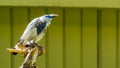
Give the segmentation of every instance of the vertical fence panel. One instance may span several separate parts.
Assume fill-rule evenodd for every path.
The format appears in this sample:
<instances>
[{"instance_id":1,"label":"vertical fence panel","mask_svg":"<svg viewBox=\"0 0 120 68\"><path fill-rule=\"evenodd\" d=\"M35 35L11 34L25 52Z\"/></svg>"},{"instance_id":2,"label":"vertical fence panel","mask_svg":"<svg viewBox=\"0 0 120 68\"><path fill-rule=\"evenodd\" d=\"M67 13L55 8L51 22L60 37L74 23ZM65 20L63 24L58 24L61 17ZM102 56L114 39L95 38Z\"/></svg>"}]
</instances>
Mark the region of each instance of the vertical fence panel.
<instances>
[{"instance_id":1,"label":"vertical fence panel","mask_svg":"<svg viewBox=\"0 0 120 68\"><path fill-rule=\"evenodd\" d=\"M2 64L0 64L2 68L11 68L11 58L10 54L6 52L6 48L12 47L10 45L11 42L10 37L11 33L10 35L10 22L9 18L10 20L9 12L9 8L0 7L0 40L1 38L0 43L0 63Z\"/></svg>"},{"instance_id":2,"label":"vertical fence panel","mask_svg":"<svg viewBox=\"0 0 120 68\"><path fill-rule=\"evenodd\" d=\"M13 27L12 25L13 29L12 31L15 33L12 33L13 35L12 34L13 38L13 46L14 48L15 44L17 44L18 41L23 33L25 28L26 28L27 24L27 12L26 8L13 8L11 14L12 12L11 16L13 20L12 19L13 24L12 22ZM21 57L23 56L21 55L17 54L19 55L13 56L13 62L12 63L14 64L13 68L19 68L24 60L25 59Z\"/></svg>"},{"instance_id":3,"label":"vertical fence panel","mask_svg":"<svg viewBox=\"0 0 120 68\"><path fill-rule=\"evenodd\" d=\"M116 57L117 63L117 67L120 68L120 10L117 10L116 16L117 14L116 18L117 16L117 26L116 24L117 30L117 37L116 35L117 39L117 46L118 44L117 49L117 59Z\"/></svg>"},{"instance_id":4,"label":"vertical fence panel","mask_svg":"<svg viewBox=\"0 0 120 68\"><path fill-rule=\"evenodd\" d=\"M63 26L62 17L62 13L61 9L55 8L52 8L48 9L48 14L55 13L53 14L58 14L59 16L53 19L49 28L48 29L48 38L47 36L48 40L48 52L47 53L49 58L48 59L48 68L63 68L63 29L62 24Z\"/></svg>"},{"instance_id":5,"label":"vertical fence panel","mask_svg":"<svg viewBox=\"0 0 120 68\"><path fill-rule=\"evenodd\" d=\"M96 68L97 66L97 14L95 9L83 9L83 68Z\"/></svg>"},{"instance_id":6,"label":"vertical fence panel","mask_svg":"<svg viewBox=\"0 0 120 68\"><path fill-rule=\"evenodd\" d=\"M64 16L65 20L64 18L65 22L64 21L65 29L64 33L65 32L64 34L65 36L64 35L65 39L64 43L65 41L65 47L64 45L65 49L65 68L80 68L81 64L80 66L81 62L80 64L81 59L80 61L81 54L80 49L81 45L79 44L81 44L80 40L81 42L80 37L81 39L80 34L80 23L81 25L80 18L80 9L65 9L65 14L64 12L65 15Z\"/></svg>"},{"instance_id":7,"label":"vertical fence panel","mask_svg":"<svg viewBox=\"0 0 120 68\"><path fill-rule=\"evenodd\" d=\"M102 35L101 34L102 38L101 36L102 39L101 41L103 42L101 42L102 46L102 68L116 68L116 12L113 10L109 10L111 9L107 10L102 10L102 33L101 31Z\"/></svg>"},{"instance_id":8,"label":"vertical fence panel","mask_svg":"<svg viewBox=\"0 0 120 68\"><path fill-rule=\"evenodd\" d=\"M30 18L29 16L30 20L30 21L35 18L38 17L39 17L45 14L45 8L41 8L39 7L37 8L30 8L29 12L30 14L29 13ZM39 57L38 56L37 63L38 68L46 68L46 52L45 54ZM46 41L46 36L44 36L40 42L38 44L42 45L46 50L46 46L45 48L47 42Z\"/></svg>"},{"instance_id":9,"label":"vertical fence panel","mask_svg":"<svg viewBox=\"0 0 120 68\"><path fill-rule=\"evenodd\" d=\"M117 36L118 34L118 40L117 38L118 42L117 41L118 45L118 51L117 55L118 59L118 68L120 68L120 9L118 12L118 17L117 15L118 19L117 17L118 26L118 30L117 34L118 32Z\"/></svg>"}]
</instances>

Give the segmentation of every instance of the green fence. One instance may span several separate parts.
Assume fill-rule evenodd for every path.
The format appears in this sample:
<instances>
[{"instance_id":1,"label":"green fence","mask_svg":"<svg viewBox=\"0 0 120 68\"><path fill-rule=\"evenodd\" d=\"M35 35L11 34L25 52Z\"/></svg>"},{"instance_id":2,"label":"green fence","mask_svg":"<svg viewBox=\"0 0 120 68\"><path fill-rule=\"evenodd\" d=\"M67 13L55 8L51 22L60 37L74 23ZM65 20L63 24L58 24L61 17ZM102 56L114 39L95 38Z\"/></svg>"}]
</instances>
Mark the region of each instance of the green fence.
<instances>
[{"instance_id":1,"label":"green fence","mask_svg":"<svg viewBox=\"0 0 120 68\"><path fill-rule=\"evenodd\" d=\"M37 64L38 68L120 68L120 18L120 10L118 9L109 9L85 8L55 8L35 7L0 7L0 40L0 64L2 68L18 68L24 60L21 55L13 56L9 54L6 50L6 48L9 48L14 46L15 45L22 34L26 26L33 18L38 17L42 15L50 13L55 13L60 15L54 19L47 32L45 36L41 41L40 44L44 46L46 50L46 53L42 56L37 59Z\"/></svg>"}]
</instances>

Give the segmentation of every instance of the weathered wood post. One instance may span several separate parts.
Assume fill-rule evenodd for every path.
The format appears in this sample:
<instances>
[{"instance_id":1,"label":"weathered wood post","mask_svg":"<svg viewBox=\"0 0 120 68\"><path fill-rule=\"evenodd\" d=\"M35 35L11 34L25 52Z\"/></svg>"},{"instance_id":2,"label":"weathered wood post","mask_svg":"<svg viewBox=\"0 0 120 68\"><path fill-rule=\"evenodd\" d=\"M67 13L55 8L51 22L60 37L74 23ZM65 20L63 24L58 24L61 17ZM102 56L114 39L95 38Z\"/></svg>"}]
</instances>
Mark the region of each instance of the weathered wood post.
<instances>
[{"instance_id":1,"label":"weathered wood post","mask_svg":"<svg viewBox=\"0 0 120 68\"><path fill-rule=\"evenodd\" d=\"M19 50L8 48L7 51L13 53L19 53L24 54L25 58L25 59L21 66L19 67L22 68L36 68L37 67L36 64L36 58L41 55L45 52L43 47L35 43L31 43L28 47L24 47L24 50L19 49Z\"/></svg>"}]
</instances>

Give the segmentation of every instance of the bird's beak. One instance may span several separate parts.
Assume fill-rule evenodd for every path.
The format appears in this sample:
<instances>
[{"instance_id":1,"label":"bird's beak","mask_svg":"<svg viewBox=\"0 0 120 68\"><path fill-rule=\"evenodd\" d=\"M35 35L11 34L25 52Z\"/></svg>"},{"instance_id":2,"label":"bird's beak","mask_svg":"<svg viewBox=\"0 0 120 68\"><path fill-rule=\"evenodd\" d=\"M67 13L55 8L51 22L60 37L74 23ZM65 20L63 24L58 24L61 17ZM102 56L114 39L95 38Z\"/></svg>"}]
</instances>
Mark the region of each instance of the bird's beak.
<instances>
[{"instance_id":1,"label":"bird's beak","mask_svg":"<svg viewBox=\"0 0 120 68\"><path fill-rule=\"evenodd\" d=\"M59 15L58 14L52 14L54 18L55 17Z\"/></svg>"},{"instance_id":2,"label":"bird's beak","mask_svg":"<svg viewBox=\"0 0 120 68\"><path fill-rule=\"evenodd\" d=\"M54 15L55 17L60 15L57 14Z\"/></svg>"}]
</instances>

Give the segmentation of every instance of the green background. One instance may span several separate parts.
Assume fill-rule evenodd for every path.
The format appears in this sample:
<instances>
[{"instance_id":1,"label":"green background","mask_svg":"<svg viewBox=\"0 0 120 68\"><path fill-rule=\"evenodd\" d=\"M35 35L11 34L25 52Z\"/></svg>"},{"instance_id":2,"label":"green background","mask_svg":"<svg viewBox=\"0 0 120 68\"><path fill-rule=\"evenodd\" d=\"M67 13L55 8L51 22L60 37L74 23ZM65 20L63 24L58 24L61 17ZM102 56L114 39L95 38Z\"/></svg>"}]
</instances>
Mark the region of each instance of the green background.
<instances>
[{"instance_id":1,"label":"green background","mask_svg":"<svg viewBox=\"0 0 120 68\"><path fill-rule=\"evenodd\" d=\"M51 7L4 7L0 7L0 64L2 68L17 68L21 65L24 60L24 59L21 55L13 56L5 50L7 49L5 48L9 48L14 46L15 45L22 34L24 30L27 25L33 18L38 17L45 14L54 13L59 14L59 16L54 19L51 24L46 34L39 44L40 44L45 47L46 53L38 58L37 59L37 64L38 68L120 68L120 18L120 11L119 9L97 8L71 8Z\"/></svg>"},{"instance_id":2,"label":"green background","mask_svg":"<svg viewBox=\"0 0 120 68\"><path fill-rule=\"evenodd\" d=\"M46 6L51 7L49 6L54 7L52 6L57 7L55 6L60 7L97 7L101 8L102 6L102 8L106 7L111 8L120 8L120 0L1 0L0 2L0 6L33 6L31 7L36 6Z\"/></svg>"}]
</instances>

